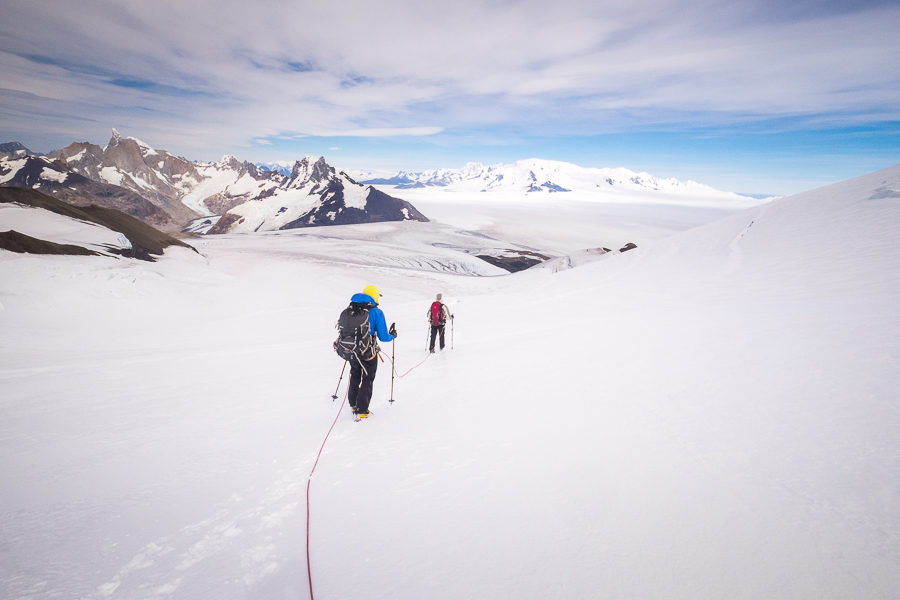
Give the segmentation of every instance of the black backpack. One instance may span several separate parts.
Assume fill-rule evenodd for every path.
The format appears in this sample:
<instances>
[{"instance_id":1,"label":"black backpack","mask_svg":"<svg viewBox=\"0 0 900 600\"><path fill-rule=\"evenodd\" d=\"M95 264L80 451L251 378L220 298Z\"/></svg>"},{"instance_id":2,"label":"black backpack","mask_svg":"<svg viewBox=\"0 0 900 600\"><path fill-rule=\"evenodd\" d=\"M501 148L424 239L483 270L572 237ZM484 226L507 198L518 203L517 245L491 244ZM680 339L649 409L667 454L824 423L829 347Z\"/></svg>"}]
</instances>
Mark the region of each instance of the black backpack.
<instances>
[{"instance_id":1,"label":"black backpack","mask_svg":"<svg viewBox=\"0 0 900 600\"><path fill-rule=\"evenodd\" d=\"M377 352L377 347L370 329L368 304L363 303L351 302L349 306L342 311L337 322L338 336L333 345L336 352L342 359L347 360L355 359L359 361L371 360Z\"/></svg>"}]
</instances>

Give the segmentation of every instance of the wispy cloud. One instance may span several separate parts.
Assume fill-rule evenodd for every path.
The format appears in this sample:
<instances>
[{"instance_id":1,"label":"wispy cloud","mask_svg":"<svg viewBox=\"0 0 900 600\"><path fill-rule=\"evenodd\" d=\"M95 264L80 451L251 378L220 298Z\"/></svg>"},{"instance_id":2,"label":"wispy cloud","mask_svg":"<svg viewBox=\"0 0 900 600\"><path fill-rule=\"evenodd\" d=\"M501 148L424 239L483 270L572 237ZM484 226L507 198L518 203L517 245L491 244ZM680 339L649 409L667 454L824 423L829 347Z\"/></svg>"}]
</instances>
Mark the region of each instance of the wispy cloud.
<instances>
[{"instance_id":1,"label":"wispy cloud","mask_svg":"<svg viewBox=\"0 0 900 600\"><path fill-rule=\"evenodd\" d=\"M521 135L593 135L634 129L715 126L792 118L796 127L822 118L859 123L900 120L900 7L894 2L841 3L810 0L789 3L718 0L558 1L551 6L536 0L459 0L450 4L401 0L295 3L218 0L175 1L109 0L49 4L30 0L6 0L0 25L0 130L21 131L23 121L38 128L46 114L46 130L95 138L117 125L185 154L297 135L330 137L465 136L491 137L491 131L517 132Z\"/></svg>"}]
</instances>

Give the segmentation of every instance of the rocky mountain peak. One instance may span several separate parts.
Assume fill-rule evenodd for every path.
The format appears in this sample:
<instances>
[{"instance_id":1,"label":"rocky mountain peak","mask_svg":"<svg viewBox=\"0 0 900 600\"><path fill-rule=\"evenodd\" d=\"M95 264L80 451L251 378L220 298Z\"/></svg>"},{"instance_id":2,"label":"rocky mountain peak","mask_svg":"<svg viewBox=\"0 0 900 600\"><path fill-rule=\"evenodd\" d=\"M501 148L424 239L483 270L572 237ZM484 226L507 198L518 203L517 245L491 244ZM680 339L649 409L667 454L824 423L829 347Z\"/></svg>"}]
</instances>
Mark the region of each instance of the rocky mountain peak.
<instances>
[{"instance_id":1,"label":"rocky mountain peak","mask_svg":"<svg viewBox=\"0 0 900 600\"><path fill-rule=\"evenodd\" d=\"M290 175L284 185L284 187L291 188L301 188L306 187L310 183L314 184L326 182L336 175L334 168L327 164L324 157L320 157L314 161L312 156L308 156L295 162Z\"/></svg>"},{"instance_id":2,"label":"rocky mountain peak","mask_svg":"<svg viewBox=\"0 0 900 600\"><path fill-rule=\"evenodd\" d=\"M19 142L16 141L0 144L0 156L17 157L22 157L36 154Z\"/></svg>"},{"instance_id":3,"label":"rocky mountain peak","mask_svg":"<svg viewBox=\"0 0 900 600\"><path fill-rule=\"evenodd\" d=\"M226 154L218 161L217 166L234 170L240 170L244 164L234 156L229 154Z\"/></svg>"},{"instance_id":4,"label":"rocky mountain peak","mask_svg":"<svg viewBox=\"0 0 900 600\"><path fill-rule=\"evenodd\" d=\"M335 169L326 163L324 157L320 157L313 166L310 175L310 179L313 181L319 181L326 180L335 175Z\"/></svg>"},{"instance_id":5,"label":"rocky mountain peak","mask_svg":"<svg viewBox=\"0 0 900 600\"><path fill-rule=\"evenodd\" d=\"M80 174L91 179L99 180L103 159L103 148L89 142L75 142L62 149L56 151L48 155L51 158L62 161L67 167Z\"/></svg>"},{"instance_id":6,"label":"rocky mountain peak","mask_svg":"<svg viewBox=\"0 0 900 600\"><path fill-rule=\"evenodd\" d=\"M116 130L113 130L113 135L108 144L104 153L104 163L108 166L113 166L129 173L139 173L146 170L143 153L139 144L131 138L122 138Z\"/></svg>"},{"instance_id":7,"label":"rocky mountain peak","mask_svg":"<svg viewBox=\"0 0 900 600\"><path fill-rule=\"evenodd\" d=\"M247 175L257 180L275 180L280 174L263 170L256 165L247 161L243 161L232 155L228 154L223 156L215 165L216 169L235 172L239 177Z\"/></svg>"}]
</instances>

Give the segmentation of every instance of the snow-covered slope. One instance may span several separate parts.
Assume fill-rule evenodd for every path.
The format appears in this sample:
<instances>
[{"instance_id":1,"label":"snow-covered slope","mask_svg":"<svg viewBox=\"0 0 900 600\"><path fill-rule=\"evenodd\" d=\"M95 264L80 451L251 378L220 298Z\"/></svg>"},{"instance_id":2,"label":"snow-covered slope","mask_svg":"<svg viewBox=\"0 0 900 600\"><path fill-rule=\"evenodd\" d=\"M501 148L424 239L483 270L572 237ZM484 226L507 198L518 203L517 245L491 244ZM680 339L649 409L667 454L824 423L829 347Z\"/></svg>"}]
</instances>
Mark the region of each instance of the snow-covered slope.
<instances>
[{"instance_id":1,"label":"snow-covered slope","mask_svg":"<svg viewBox=\"0 0 900 600\"><path fill-rule=\"evenodd\" d=\"M781 200L567 270L540 269L499 277L417 261L434 229L463 230L482 214L476 204L458 203L437 223L387 223L200 239L205 259L176 248L155 264L0 254L0 474L11 484L0 490L4 598L308 598L420 599L501 598L841 599L894 597L900 588L900 445L897 397L900 287L900 166L868 176ZM342 406L347 382L332 346L335 319L352 294L371 282L383 290L382 309L400 331L376 377L372 419L355 424ZM425 354L425 311L439 291L455 316L445 353ZM651 210L637 226L641 232L670 227L672 212L656 223ZM431 246L440 263L456 256L443 246Z\"/></svg>"},{"instance_id":2,"label":"snow-covered slope","mask_svg":"<svg viewBox=\"0 0 900 600\"><path fill-rule=\"evenodd\" d=\"M194 165L197 175L193 178L182 178L178 186L181 201L199 214L206 216L221 214L231 208L248 200L273 193L279 185L281 179L277 174L259 170L252 164L240 161L233 156L225 155L217 164L198 163Z\"/></svg>"},{"instance_id":3,"label":"snow-covered slope","mask_svg":"<svg viewBox=\"0 0 900 600\"><path fill-rule=\"evenodd\" d=\"M113 209L96 206L79 207L62 201L33 189L17 187L0 187L0 242L0 248L17 252L43 254L121 256L149 261L153 261L172 245L189 248L188 244L150 226L129 214Z\"/></svg>"},{"instance_id":4,"label":"snow-covered slope","mask_svg":"<svg viewBox=\"0 0 900 600\"><path fill-rule=\"evenodd\" d=\"M110 248L123 249L131 248L131 244L125 235L95 223L73 219L39 208L10 203L0 203L0 230L5 231L12 230L34 238L60 244L65 244L85 247L96 252L104 252Z\"/></svg>"}]
</instances>

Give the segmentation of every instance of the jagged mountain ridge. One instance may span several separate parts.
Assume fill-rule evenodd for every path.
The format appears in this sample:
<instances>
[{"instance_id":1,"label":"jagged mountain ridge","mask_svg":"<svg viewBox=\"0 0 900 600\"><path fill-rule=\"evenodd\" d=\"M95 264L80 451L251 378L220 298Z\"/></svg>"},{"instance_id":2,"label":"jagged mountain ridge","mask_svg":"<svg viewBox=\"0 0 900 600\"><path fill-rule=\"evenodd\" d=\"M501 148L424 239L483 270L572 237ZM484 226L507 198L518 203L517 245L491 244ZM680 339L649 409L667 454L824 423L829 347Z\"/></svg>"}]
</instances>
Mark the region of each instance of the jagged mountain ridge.
<instances>
[{"instance_id":1,"label":"jagged mountain ridge","mask_svg":"<svg viewBox=\"0 0 900 600\"><path fill-rule=\"evenodd\" d=\"M0 157L1 186L42 187L43 191L77 205L106 204L108 197L128 197L132 205L139 204L130 194L144 199L164 213L153 224L169 231L181 229L195 232L260 231L335 224L375 222L390 220L428 220L409 203L357 182L343 173L338 173L321 158L307 157L295 163L289 175L266 169L228 155L215 163L194 162L155 148L136 138L122 136L114 129L106 148L87 142L77 142L49 154L43 163L33 163L30 168L38 170L27 177L16 174L27 163L15 161L36 158L18 143L9 144L11 152ZM143 219L149 210L119 203L113 207ZM70 177L77 176L110 187L92 191L82 179L74 188ZM50 165L52 173L42 179L44 165Z\"/></svg>"},{"instance_id":2,"label":"jagged mountain ridge","mask_svg":"<svg viewBox=\"0 0 900 600\"><path fill-rule=\"evenodd\" d=\"M209 233L264 231L326 225L355 224L369 222L409 220L424 221L429 220L410 203L391 196L373 187L359 184L343 171L338 172L321 157L314 161L311 156L295 162L291 172L278 187L270 193L233 207L210 229Z\"/></svg>"},{"instance_id":3,"label":"jagged mountain ridge","mask_svg":"<svg viewBox=\"0 0 900 600\"><path fill-rule=\"evenodd\" d=\"M197 163L155 148L134 137L123 137L113 128L112 137L105 148L86 142L74 143L49 155L74 171L91 179L120 186L142 195L168 212L183 225L201 216L219 214L279 184L264 171L262 175L253 164L238 162L234 157L227 156L217 163Z\"/></svg>"},{"instance_id":4,"label":"jagged mountain ridge","mask_svg":"<svg viewBox=\"0 0 900 600\"><path fill-rule=\"evenodd\" d=\"M68 169L62 162L42 156L20 154L15 158L0 157L0 186L26 188L38 190L56 199L78 207L86 207L94 205L121 211L163 231L171 232L180 230L180 226L169 213L141 195L123 187L95 180Z\"/></svg>"}]
</instances>

